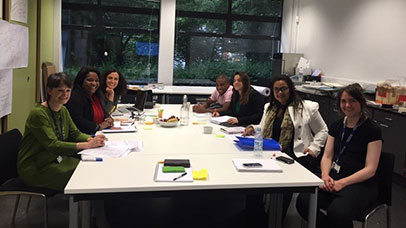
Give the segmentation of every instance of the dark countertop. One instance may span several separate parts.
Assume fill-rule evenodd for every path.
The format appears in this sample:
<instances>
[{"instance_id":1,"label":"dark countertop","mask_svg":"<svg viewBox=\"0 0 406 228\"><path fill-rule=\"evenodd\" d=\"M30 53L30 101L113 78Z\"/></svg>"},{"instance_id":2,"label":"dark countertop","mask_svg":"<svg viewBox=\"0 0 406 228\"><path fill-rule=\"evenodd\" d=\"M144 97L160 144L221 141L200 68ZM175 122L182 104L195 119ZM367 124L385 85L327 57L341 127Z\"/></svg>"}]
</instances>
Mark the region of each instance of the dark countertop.
<instances>
[{"instance_id":1,"label":"dark countertop","mask_svg":"<svg viewBox=\"0 0 406 228\"><path fill-rule=\"evenodd\" d=\"M335 99L337 95L338 89L334 91L323 91L315 89L304 88L300 86L296 86L296 89L298 92L310 94L319 96L328 97L332 99ZM389 108L384 108L377 104L377 105L369 103L367 103L367 106L374 109L392 113L404 116L406 116L406 113L399 113L397 109ZM375 94L367 93L365 95L368 100L372 100L373 101L375 97Z\"/></svg>"}]
</instances>

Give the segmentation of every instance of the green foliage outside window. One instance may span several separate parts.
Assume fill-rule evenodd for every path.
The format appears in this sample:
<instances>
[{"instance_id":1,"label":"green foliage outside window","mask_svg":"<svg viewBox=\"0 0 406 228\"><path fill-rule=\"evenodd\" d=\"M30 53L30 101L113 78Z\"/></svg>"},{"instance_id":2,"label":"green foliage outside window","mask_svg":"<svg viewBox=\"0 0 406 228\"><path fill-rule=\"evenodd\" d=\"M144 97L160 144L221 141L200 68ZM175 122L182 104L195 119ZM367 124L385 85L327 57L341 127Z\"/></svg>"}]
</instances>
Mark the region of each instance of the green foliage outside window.
<instances>
[{"instance_id":1,"label":"green foliage outside window","mask_svg":"<svg viewBox=\"0 0 406 228\"><path fill-rule=\"evenodd\" d=\"M174 82L194 79L203 81L205 80L213 82L218 75L224 73L232 77L236 71L246 71L252 79L271 76L271 55L279 50L280 29L281 21L259 21L242 19L238 19L238 15L255 16L262 16L280 18L282 9L282 0L232 0L231 5L233 17L231 24L228 9L229 0L176 0L177 15L175 32L174 75ZM74 77L81 66L86 65L94 66L101 70L113 68L120 70L127 79L144 82L157 80L158 56L152 56L140 55L136 52L137 42L152 43L159 44L159 2L152 0L103 0L99 1L93 0L82 1L74 0L63 0L63 3L86 4L80 11L75 7L63 9L62 22L63 33L68 37L64 44L66 49L64 65L64 69L70 76ZM201 15L208 13L214 14L217 18L198 18L201 16L179 16L179 12L195 12ZM109 11L115 7L120 7L132 9L124 12ZM256 36L256 38L246 37L238 37L239 35L246 36Z\"/></svg>"}]
</instances>

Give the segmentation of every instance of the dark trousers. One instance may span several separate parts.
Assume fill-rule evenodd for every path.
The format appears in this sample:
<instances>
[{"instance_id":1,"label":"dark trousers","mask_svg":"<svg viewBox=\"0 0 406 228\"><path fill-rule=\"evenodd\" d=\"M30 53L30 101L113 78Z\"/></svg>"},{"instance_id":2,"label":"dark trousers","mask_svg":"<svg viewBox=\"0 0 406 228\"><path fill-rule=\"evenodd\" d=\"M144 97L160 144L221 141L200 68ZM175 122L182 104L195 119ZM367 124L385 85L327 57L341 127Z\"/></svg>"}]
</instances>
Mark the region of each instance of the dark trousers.
<instances>
[{"instance_id":1,"label":"dark trousers","mask_svg":"<svg viewBox=\"0 0 406 228\"><path fill-rule=\"evenodd\" d=\"M317 205L317 221L316 228L324 228L328 227L333 228L349 228L353 227L353 220L376 202L378 195L378 187L377 182L373 180L370 180L365 182L351 185L346 187L340 191L335 193L327 192L323 190L319 190ZM310 195L308 193L304 194L300 194L297 199L296 206L297 210L303 219L307 220L308 214L309 199ZM326 213L325 215L320 209L323 209Z\"/></svg>"},{"instance_id":2,"label":"dark trousers","mask_svg":"<svg viewBox=\"0 0 406 228\"><path fill-rule=\"evenodd\" d=\"M316 175L320 176L320 170L319 165L320 163L318 158L315 158L309 155L300 157L298 158L293 154L292 153L288 153L288 155L295 159L298 162L307 169ZM284 221L292 198L293 193L284 193L283 196L283 201L282 208L283 206L282 215L282 221Z\"/></svg>"}]
</instances>

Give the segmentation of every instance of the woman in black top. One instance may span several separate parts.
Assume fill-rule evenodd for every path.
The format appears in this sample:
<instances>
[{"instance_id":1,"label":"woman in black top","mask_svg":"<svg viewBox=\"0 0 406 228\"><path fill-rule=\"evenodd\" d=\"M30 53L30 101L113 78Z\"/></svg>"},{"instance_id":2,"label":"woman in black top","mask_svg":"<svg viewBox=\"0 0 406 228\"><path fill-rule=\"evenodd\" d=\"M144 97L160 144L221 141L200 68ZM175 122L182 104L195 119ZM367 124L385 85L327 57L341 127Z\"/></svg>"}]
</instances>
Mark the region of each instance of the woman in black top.
<instances>
[{"instance_id":1,"label":"woman in black top","mask_svg":"<svg viewBox=\"0 0 406 228\"><path fill-rule=\"evenodd\" d=\"M98 90L100 85L100 73L96 68L84 66L79 71L74 81L74 87L72 91L71 99L67 102L66 106L68 109L73 121L79 130L87 134L93 134L97 131L113 126L113 119L110 117L108 112L105 112L100 103L100 99Z\"/></svg>"},{"instance_id":2,"label":"woman in black top","mask_svg":"<svg viewBox=\"0 0 406 228\"><path fill-rule=\"evenodd\" d=\"M337 102L345 116L344 118L332 124L329 129L329 133L323 157L321 163L321 177L324 183L320 188L318 202L317 227L338 227L342 228L353 227L352 220L368 208L374 204L378 196L378 185L374 177L378 165L381 152L382 142L381 131L379 127L366 116L366 101L362 93L362 88L357 84L352 84L339 91ZM307 220L308 212L308 194L302 194L298 197L296 206L300 215ZM320 212L320 208L326 211L326 214Z\"/></svg>"},{"instance_id":3,"label":"woman in black top","mask_svg":"<svg viewBox=\"0 0 406 228\"><path fill-rule=\"evenodd\" d=\"M218 113L219 112L213 112L213 116L228 115L234 117L227 120L228 123L237 125L241 125L245 126L251 124L259 124L261 120L265 101L264 97L258 92L253 88L251 87L250 82L248 75L244 72L237 72L234 77L233 87L233 93L231 102L229 107L226 111Z\"/></svg>"}]
</instances>

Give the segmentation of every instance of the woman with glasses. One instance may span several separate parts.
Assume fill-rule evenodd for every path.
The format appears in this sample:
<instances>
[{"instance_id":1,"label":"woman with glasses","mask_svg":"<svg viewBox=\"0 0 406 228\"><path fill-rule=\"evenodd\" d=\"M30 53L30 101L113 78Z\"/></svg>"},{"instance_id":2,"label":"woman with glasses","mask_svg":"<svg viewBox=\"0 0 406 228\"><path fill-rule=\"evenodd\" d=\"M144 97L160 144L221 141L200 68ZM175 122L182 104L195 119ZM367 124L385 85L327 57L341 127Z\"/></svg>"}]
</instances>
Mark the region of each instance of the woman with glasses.
<instances>
[{"instance_id":1,"label":"woman with glasses","mask_svg":"<svg viewBox=\"0 0 406 228\"><path fill-rule=\"evenodd\" d=\"M87 134L93 134L97 131L113 126L113 120L106 111L102 108L98 91L100 86L100 73L96 68L84 66L79 71L74 81L74 86L71 98L66 105L74 122L79 130Z\"/></svg>"},{"instance_id":2,"label":"woman with glasses","mask_svg":"<svg viewBox=\"0 0 406 228\"><path fill-rule=\"evenodd\" d=\"M263 138L272 138L278 141L282 148L282 152L286 153L291 157L296 160L312 172L317 172L318 162L317 158L321 151L321 149L324 145L328 134L328 129L318 110L319 106L318 103L302 99L296 94L294 85L291 79L286 76L279 76L273 78L271 82L271 88L270 101L265 105L263 114L260 125L263 132ZM285 195L284 200L284 206L283 217L285 217L291 198L291 193L289 197ZM245 131L244 135L254 135L254 126L248 126Z\"/></svg>"},{"instance_id":3,"label":"woman with glasses","mask_svg":"<svg viewBox=\"0 0 406 228\"><path fill-rule=\"evenodd\" d=\"M229 124L246 126L250 124L259 124L263 110L264 104L264 98L261 94L251 87L250 81L248 75L244 72L237 72L234 77L233 86L233 94L231 100L230 106L226 111L218 112L216 111L212 113L214 117L225 115L233 116L234 117L227 120Z\"/></svg>"}]
</instances>

